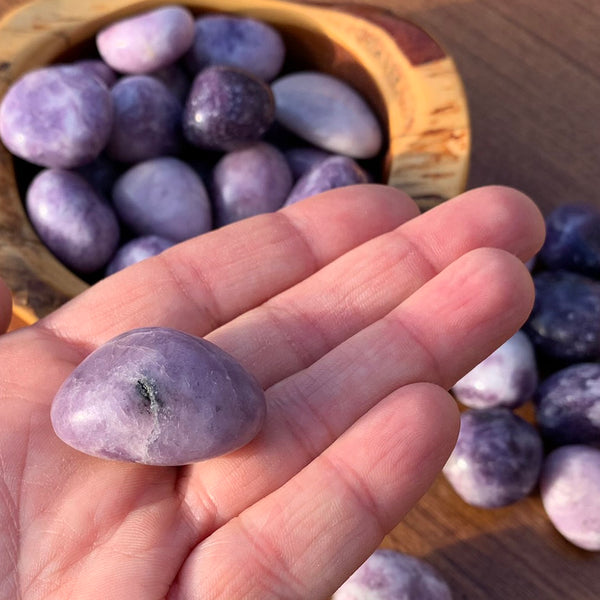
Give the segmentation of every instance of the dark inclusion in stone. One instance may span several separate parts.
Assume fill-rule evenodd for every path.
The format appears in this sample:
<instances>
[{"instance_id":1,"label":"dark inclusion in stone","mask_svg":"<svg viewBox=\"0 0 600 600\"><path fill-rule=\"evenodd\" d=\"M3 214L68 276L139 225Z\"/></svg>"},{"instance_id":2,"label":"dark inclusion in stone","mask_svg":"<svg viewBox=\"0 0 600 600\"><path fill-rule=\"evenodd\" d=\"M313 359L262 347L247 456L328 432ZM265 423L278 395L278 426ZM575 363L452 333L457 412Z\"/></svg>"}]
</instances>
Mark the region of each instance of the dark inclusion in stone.
<instances>
[{"instance_id":1,"label":"dark inclusion in stone","mask_svg":"<svg viewBox=\"0 0 600 600\"><path fill-rule=\"evenodd\" d=\"M142 400L143 407L148 411L152 413L156 413L163 407L163 403L159 396L155 381L146 378L142 378L136 381L136 390Z\"/></svg>"}]
</instances>

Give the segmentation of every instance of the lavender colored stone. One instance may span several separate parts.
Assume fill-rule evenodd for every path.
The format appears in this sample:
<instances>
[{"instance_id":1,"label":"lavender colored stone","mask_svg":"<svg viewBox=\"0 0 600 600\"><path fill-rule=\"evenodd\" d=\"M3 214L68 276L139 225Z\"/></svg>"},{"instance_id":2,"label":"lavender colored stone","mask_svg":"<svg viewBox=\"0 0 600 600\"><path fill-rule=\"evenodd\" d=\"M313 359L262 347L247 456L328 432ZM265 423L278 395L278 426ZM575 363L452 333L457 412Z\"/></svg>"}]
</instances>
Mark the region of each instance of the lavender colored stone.
<instances>
[{"instance_id":1,"label":"lavender colored stone","mask_svg":"<svg viewBox=\"0 0 600 600\"><path fill-rule=\"evenodd\" d=\"M179 150L181 142L181 124L182 106L175 96L156 78L146 75L135 75L121 78L111 89L115 111L113 128L106 149L106 155L115 160L128 163L139 162L164 155L174 154Z\"/></svg>"},{"instance_id":2,"label":"lavender colored stone","mask_svg":"<svg viewBox=\"0 0 600 600\"><path fill-rule=\"evenodd\" d=\"M566 362L580 362L600 358L600 282L579 274L561 270L556 271L543 271L534 275L535 293L534 307L524 329L538 350L548 357Z\"/></svg>"},{"instance_id":3,"label":"lavender colored stone","mask_svg":"<svg viewBox=\"0 0 600 600\"><path fill-rule=\"evenodd\" d=\"M368 182L369 178L365 171L351 158L343 156L334 155L316 164L296 182L285 202L285 207L301 200L329 190L356 184Z\"/></svg>"},{"instance_id":4,"label":"lavender colored stone","mask_svg":"<svg viewBox=\"0 0 600 600\"><path fill-rule=\"evenodd\" d=\"M184 240L209 231L213 225L209 198L205 187L201 179L191 167L179 159L171 157L160 157L134 165L117 180L113 189L113 204L121 220L138 235L158 235L176 242Z\"/></svg>"},{"instance_id":5,"label":"lavender colored stone","mask_svg":"<svg viewBox=\"0 0 600 600\"><path fill-rule=\"evenodd\" d=\"M565 538L578 547L592 551L600 551L600 450L583 445L571 445L555 449L546 458L540 478L540 494L544 508L550 520L556 528Z\"/></svg>"},{"instance_id":6,"label":"lavender colored stone","mask_svg":"<svg viewBox=\"0 0 600 600\"><path fill-rule=\"evenodd\" d=\"M4 144L13 154L37 165L54 168L72 168L88 163L98 156L107 142L113 122L113 105L109 89L95 76L83 76L80 68L61 65L42 68L27 73L10 87L0 106L0 136Z\"/></svg>"},{"instance_id":7,"label":"lavender colored stone","mask_svg":"<svg viewBox=\"0 0 600 600\"><path fill-rule=\"evenodd\" d=\"M315 166L324 160L332 156L331 153L316 148L308 147L296 147L285 150L284 155L289 164L292 175L295 181Z\"/></svg>"},{"instance_id":8,"label":"lavender colored stone","mask_svg":"<svg viewBox=\"0 0 600 600\"><path fill-rule=\"evenodd\" d=\"M118 21L105 28L96 35L96 43L99 53L107 64L117 71L129 74L146 74L171 64L180 58L191 47L194 37L194 17L186 7L173 5L159 8Z\"/></svg>"},{"instance_id":9,"label":"lavender colored stone","mask_svg":"<svg viewBox=\"0 0 600 600\"><path fill-rule=\"evenodd\" d=\"M499 408L469 409L461 414L461 427L456 445L443 470L448 481L460 497L470 505L485 508L501 507L514 503L528 495L537 484L543 456L543 447L540 435L532 425L508 409Z\"/></svg>"},{"instance_id":10,"label":"lavender colored stone","mask_svg":"<svg viewBox=\"0 0 600 600\"><path fill-rule=\"evenodd\" d=\"M266 23L252 18L227 15L208 15L196 19L194 43L185 58L186 64L193 74L210 65L225 65L237 67L249 72L266 81L272 80L281 70L285 56L285 45L278 31Z\"/></svg>"},{"instance_id":11,"label":"lavender colored stone","mask_svg":"<svg viewBox=\"0 0 600 600\"><path fill-rule=\"evenodd\" d=\"M106 276L111 275L127 267L159 254L164 250L174 245L173 241L154 235L146 235L131 240L119 248L107 266L106 271Z\"/></svg>"},{"instance_id":12,"label":"lavender colored stone","mask_svg":"<svg viewBox=\"0 0 600 600\"><path fill-rule=\"evenodd\" d=\"M172 329L156 327L147 327L126 332L97 348L75 369L58 390L51 407L51 421L57 435L66 443L78 450L96 457L153 465L174 466L192 463L231 452L250 442L261 429L266 411L264 393L256 381L234 358L206 340Z\"/></svg>"},{"instance_id":13,"label":"lavender colored stone","mask_svg":"<svg viewBox=\"0 0 600 600\"><path fill-rule=\"evenodd\" d=\"M600 277L600 208L584 205L562 205L553 210L546 218L546 236L544 244L539 253L540 259L548 269L564 269L581 273L593 277Z\"/></svg>"},{"instance_id":14,"label":"lavender colored stone","mask_svg":"<svg viewBox=\"0 0 600 600\"><path fill-rule=\"evenodd\" d=\"M463 405L473 408L485 408L499 406L515 408L523 404L532 397L536 389L538 381L538 374L534 348L532 343L524 332L518 331L495 351L480 363L456 383L452 389L453 394Z\"/></svg>"},{"instance_id":15,"label":"lavender colored stone","mask_svg":"<svg viewBox=\"0 0 600 600\"><path fill-rule=\"evenodd\" d=\"M258 140L274 120L274 101L272 93L268 85L251 74L233 67L213 66L202 70L194 79L183 114L183 127L184 135L191 144L207 149L229 151Z\"/></svg>"},{"instance_id":16,"label":"lavender colored stone","mask_svg":"<svg viewBox=\"0 0 600 600\"><path fill-rule=\"evenodd\" d=\"M217 225L223 225L262 213L275 211L281 207L292 186L292 176L286 160L282 153L270 144L260 142L245 148L226 154L217 164L213 172L212 195Z\"/></svg>"},{"instance_id":17,"label":"lavender colored stone","mask_svg":"<svg viewBox=\"0 0 600 600\"><path fill-rule=\"evenodd\" d=\"M187 98L191 85L191 80L182 66L178 63L174 63L151 73L149 75L156 78L160 81L170 90L183 106Z\"/></svg>"},{"instance_id":18,"label":"lavender colored stone","mask_svg":"<svg viewBox=\"0 0 600 600\"><path fill-rule=\"evenodd\" d=\"M71 66L76 67L81 69L83 73L94 76L101 80L110 89L116 82L118 77L116 72L101 59L82 59L71 63Z\"/></svg>"},{"instance_id":19,"label":"lavender colored stone","mask_svg":"<svg viewBox=\"0 0 600 600\"><path fill-rule=\"evenodd\" d=\"M120 233L118 221L111 207L101 199L91 186L79 175L73 172L59 169L49 169L41 172L35 177L28 189L26 197L26 210L33 225L40 238L53 253L68 267L81 273L90 273L104 267L116 249L118 244Z\"/></svg>"},{"instance_id":20,"label":"lavender colored stone","mask_svg":"<svg viewBox=\"0 0 600 600\"><path fill-rule=\"evenodd\" d=\"M275 99L277 120L292 131L315 146L334 153L362 159L374 157L382 148L382 131L377 119L366 101L350 86L338 78L322 73L310 71L304 71L283 76L272 83L272 89Z\"/></svg>"},{"instance_id":21,"label":"lavender colored stone","mask_svg":"<svg viewBox=\"0 0 600 600\"><path fill-rule=\"evenodd\" d=\"M436 569L424 560L392 550L378 549L367 559L333 595L332 600L451 600L452 596L449 586Z\"/></svg>"},{"instance_id":22,"label":"lavender colored stone","mask_svg":"<svg viewBox=\"0 0 600 600\"><path fill-rule=\"evenodd\" d=\"M551 445L584 444L600 446L600 363L579 363L557 371L548 377L539 387L536 393L536 421L544 439Z\"/></svg>"}]
</instances>

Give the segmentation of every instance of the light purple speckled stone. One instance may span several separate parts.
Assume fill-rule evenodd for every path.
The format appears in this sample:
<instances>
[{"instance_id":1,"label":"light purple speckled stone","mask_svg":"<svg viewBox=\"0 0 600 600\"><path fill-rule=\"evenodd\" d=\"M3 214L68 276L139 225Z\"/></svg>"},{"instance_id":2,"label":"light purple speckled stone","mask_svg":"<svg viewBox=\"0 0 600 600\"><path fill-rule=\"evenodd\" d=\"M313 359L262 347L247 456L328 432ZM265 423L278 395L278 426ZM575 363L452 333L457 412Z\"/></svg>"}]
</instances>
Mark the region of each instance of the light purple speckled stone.
<instances>
[{"instance_id":1,"label":"light purple speckled stone","mask_svg":"<svg viewBox=\"0 0 600 600\"><path fill-rule=\"evenodd\" d=\"M178 242L209 231L212 226L212 218L210 202L205 186L195 170L184 162L174 157L160 157L136 164L127 171L118 179L113 188L113 205L121 220L138 235L157 235Z\"/></svg>"},{"instance_id":2,"label":"light purple speckled stone","mask_svg":"<svg viewBox=\"0 0 600 600\"><path fill-rule=\"evenodd\" d=\"M260 142L239 150L228 153L218 162L213 171L212 192L212 199L215 211L217 225L223 225L262 213L275 211L281 207L292 186L292 176L286 160L282 153L272 145Z\"/></svg>"},{"instance_id":3,"label":"light purple speckled stone","mask_svg":"<svg viewBox=\"0 0 600 600\"><path fill-rule=\"evenodd\" d=\"M150 327L126 332L96 349L75 369L58 390L51 407L51 419L55 432L64 442L83 452L97 457L152 465L173 466L192 463L231 452L250 442L262 427L266 410L264 393L254 378L232 357L210 342L173 329Z\"/></svg>"},{"instance_id":4,"label":"light purple speckled stone","mask_svg":"<svg viewBox=\"0 0 600 600\"><path fill-rule=\"evenodd\" d=\"M540 492L543 505L548 517L559 532L572 543L581 548L592 551L600 551L600 449L582 445L571 445L555 449L546 457L540 480Z\"/></svg>"},{"instance_id":5,"label":"light purple speckled stone","mask_svg":"<svg viewBox=\"0 0 600 600\"><path fill-rule=\"evenodd\" d=\"M421 559L392 550L378 549L350 577L333 595L332 600L451 600L452 596L449 586L433 566Z\"/></svg>"},{"instance_id":6,"label":"light purple speckled stone","mask_svg":"<svg viewBox=\"0 0 600 600\"><path fill-rule=\"evenodd\" d=\"M452 389L454 396L464 405L473 408L483 408L497 406L515 408L523 404L533 396L538 380L538 374L534 348L532 343L524 332L519 331L458 381Z\"/></svg>"},{"instance_id":7,"label":"light purple speckled stone","mask_svg":"<svg viewBox=\"0 0 600 600\"><path fill-rule=\"evenodd\" d=\"M12 153L37 165L53 168L71 168L83 165L95 159L107 143L113 122L113 104L109 89L96 76L84 76L80 67L59 65L37 69L26 74L10 87L0 106L0 136L3 142Z\"/></svg>"},{"instance_id":8,"label":"light purple speckled stone","mask_svg":"<svg viewBox=\"0 0 600 600\"><path fill-rule=\"evenodd\" d=\"M275 99L277 121L305 140L318 147L331 152L361 159L374 157L382 147L382 132L379 123L372 110L363 98L351 87L342 80L324 73L309 71L290 73L274 81L271 86Z\"/></svg>"},{"instance_id":9,"label":"light purple speckled stone","mask_svg":"<svg viewBox=\"0 0 600 600\"><path fill-rule=\"evenodd\" d=\"M285 55L285 45L278 31L266 23L252 18L228 15L208 15L196 19L194 43L185 57L185 63L193 74L210 65L223 65L234 66L245 70L266 81L270 81L277 76L282 67Z\"/></svg>"},{"instance_id":10,"label":"light purple speckled stone","mask_svg":"<svg viewBox=\"0 0 600 600\"><path fill-rule=\"evenodd\" d=\"M329 190L361 183L367 183L369 179L367 173L350 157L334 155L317 163L297 180L285 202L285 207L304 199Z\"/></svg>"},{"instance_id":11,"label":"light purple speckled stone","mask_svg":"<svg viewBox=\"0 0 600 600\"><path fill-rule=\"evenodd\" d=\"M106 276L110 275L136 263L159 254L164 250L174 245L173 241L154 235L148 235L135 238L129 241L119 248L109 263L106 269Z\"/></svg>"},{"instance_id":12,"label":"light purple speckled stone","mask_svg":"<svg viewBox=\"0 0 600 600\"><path fill-rule=\"evenodd\" d=\"M128 163L134 163L161 156L173 154L179 150L181 142L181 122L182 106L173 93L158 79L148 75L134 75L121 78L111 89L114 106L114 123L106 149L106 155L115 160Z\"/></svg>"},{"instance_id":13,"label":"light purple speckled stone","mask_svg":"<svg viewBox=\"0 0 600 600\"><path fill-rule=\"evenodd\" d=\"M194 17L186 7L173 5L159 8L118 21L108 26L96 35L96 44L100 54L107 64L117 71L129 74L145 74L169 65L181 57L191 46L194 36Z\"/></svg>"},{"instance_id":14,"label":"light purple speckled stone","mask_svg":"<svg viewBox=\"0 0 600 600\"><path fill-rule=\"evenodd\" d=\"M120 235L119 224L112 208L104 202L87 181L77 173L60 169L48 169L41 172L34 178L27 191L26 198L26 207L28 215L39 237L54 254L68 267L81 273L90 273L104 267L112 256L117 247Z\"/></svg>"}]
</instances>

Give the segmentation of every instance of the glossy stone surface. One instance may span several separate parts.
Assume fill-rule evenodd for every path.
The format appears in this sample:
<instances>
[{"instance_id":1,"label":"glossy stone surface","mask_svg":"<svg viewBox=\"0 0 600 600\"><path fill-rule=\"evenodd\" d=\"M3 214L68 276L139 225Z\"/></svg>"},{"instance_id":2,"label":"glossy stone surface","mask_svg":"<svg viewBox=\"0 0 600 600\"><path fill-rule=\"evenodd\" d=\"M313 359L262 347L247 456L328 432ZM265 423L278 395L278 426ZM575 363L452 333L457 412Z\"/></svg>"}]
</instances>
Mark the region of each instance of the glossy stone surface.
<instances>
[{"instance_id":1,"label":"glossy stone surface","mask_svg":"<svg viewBox=\"0 0 600 600\"><path fill-rule=\"evenodd\" d=\"M249 72L266 81L270 81L277 76L282 67L285 56L285 45L278 31L266 23L252 18L229 15L207 15L196 19L194 43L185 57L185 63L192 73L196 73L210 65L224 65L237 67Z\"/></svg>"},{"instance_id":2,"label":"glossy stone surface","mask_svg":"<svg viewBox=\"0 0 600 600\"><path fill-rule=\"evenodd\" d=\"M162 237L154 235L147 235L135 238L129 241L119 248L109 263L106 268L106 276L110 275L150 257L155 256L173 245L172 241Z\"/></svg>"},{"instance_id":3,"label":"glossy stone surface","mask_svg":"<svg viewBox=\"0 0 600 600\"><path fill-rule=\"evenodd\" d=\"M119 224L112 208L104 202L84 178L74 172L58 169L48 169L39 173L33 180L27 191L25 204L28 215L39 237L64 265L79 273L91 273L105 266L117 247L120 235Z\"/></svg>"},{"instance_id":4,"label":"glossy stone surface","mask_svg":"<svg viewBox=\"0 0 600 600\"><path fill-rule=\"evenodd\" d=\"M452 393L463 405L473 408L484 408L498 406L516 408L532 398L538 382L538 373L535 354L533 345L524 332L519 331L457 382L452 389Z\"/></svg>"},{"instance_id":5,"label":"glossy stone surface","mask_svg":"<svg viewBox=\"0 0 600 600\"><path fill-rule=\"evenodd\" d=\"M546 236L544 244L538 256L548 269L564 269L582 273L594 277L600 276L600 209L594 206L565 204L554 209L546 218Z\"/></svg>"},{"instance_id":6,"label":"glossy stone surface","mask_svg":"<svg viewBox=\"0 0 600 600\"><path fill-rule=\"evenodd\" d=\"M367 559L333 595L332 600L451 600L452 596L449 586L437 570L424 560L392 550L378 549Z\"/></svg>"},{"instance_id":7,"label":"glossy stone surface","mask_svg":"<svg viewBox=\"0 0 600 600\"><path fill-rule=\"evenodd\" d=\"M145 74L171 64L181 57L191 46L194 36L194 17L184 6L172 5L159 8L114 22L99 32L96 37L96 45L101 56L107 64L117 71L129 74Z\"/></svg>"},{"instance_id":8,"label":"glossy stone surface","mask_svg":"<svg viewBox=\"0 0 600 600\"><path fill-rule=\"evenodd\" d=\"M545 440L551 445L579 444L600 445L600 363L578 363L555 372L542 382L536 393L535 404L536 422Z\"/></svg>"},{"instance_id":9,"label":"glossy stone surface","mask_svg":"<svg viewBox=\"0 0 600 600\"><path fill-rule=\"evenodd\" d=\"M533 426L507 408L489 408L487 409L469 409L461 414L461 426L457 443L443 470L445 476L458 495L470 505L485 508L501 507L514 503L528 495L537 483L542 462L543 450L541 437Z\"/></svg>"},{"instance_id":10,"label":"glossy stone surface","mask_svg":"<svg viewBox=\"0 0 600 600\"><path fill-rule=\"evenodd\" d=\"M156 235L178 242L209 231L212 226L212 217L209 197L202 181L195 171L183 161L172 157L161 157L139 163L133 166L118 179L113 188L113 203L116 211L121 220L138 235Z\"/></svg>"},{"instance_id":11,"label":"glossy stone surface","mask_svg":"<svg viewBox=\"0 0 600 600\"><path fill-rule=\"evenodd\" d=\"M566 362L579 362L600 358L600 282L579 274L561 270L556 271L543 271L534 275L535 293L534 307L524 329L536 347L548 357Z\"/></svg>"},{"instance_id":12,"label":"glossy stone surface","mask_svg":"<svg viewBox=\"0 0 600 600\"><path fill-rule=\"evenodd\" d=\"M152 158L175 153L179 150L181 141L181 123L182 105L168 88L156 78L146 75L135 75L121 78L111 89L115 110L113 127L106 150L107 155L115 160L128 163L140 162Z\"/></svg>"},{"instance_id":13,"label":"glossy stone surface","mask_svg":"<svg viewBox=\"0 0 600 600\"><path fill-rule=\"evenodd\" d=\"M546 458L540 479L540 492L543 505L548 517L559 532L572 543L581 548L592 551L600 551L600 450L583 445L571 445L555 449Z\"/></svg>"},{"instance_id":14,"label":"glossy stone surface","mask_svg":"<svg viewBox=\"0 0 600 600\"><path fill-rule=\"evenodd\" d=\"M213 66L203 70L194 79L185 107L183 117L183 129L185 137L191 144L211 150L229 151L258 140L273 122L275 111L273 95L268 85L249 73L233 67Z\"/></svg>"},{"instance_id":15,"label":"glossy stone surface","mask_svg":"<svg viewBox=\"0 0 600 600\"><path fill-rule=\"evenodd\" d=\"M303 199L333 189L350 185L368 182L368 175L352 158L335 155L317 163L298 179L286 200L285 205L290 205Z\"/></svg>"},{"instance_id":16,"label":"glossy stone surface","mask_svg":"<svg viewBox=\"0 0 600 600\"><path fill-rule=\"evenodd\" d=\"M355 158L371 158L378 153L382 145L382 133L381 128L371 108L357 92L342 80L323 73L311 71L302 71L283 76L272 83L272 89L275 99L277 121L305 140L318 147L333 153L346 155Z\"/></svg>"},{"instance_id":17,"label":"glossy stone surface","mask_svg":"<svg viewBox=\"0 0 600 600\"><path fill-rule=\"evenodd\" d=\"M292 176L286 160L282 153L272 145L260 142L227 154L215 166L212 179L212 199L215 211L217 225L223 225L258 214L275 211L282 206L292 186Z\"/></svg>"},{"instance_id":18,"label":"glossy stone surface","mask_svg":"<svg viewBox=\"0 0 600 600\"><path fill-rule=\"evenodd\" d=\"M11 153L37 165L53 168L72 168L88 163L98 156L108 140L113 123L113 102L108 88L95 76L84 76L80 68L62 65L46 67L27 73L11 86L0 104L0 138Z\"/></svg>"},{"instance_id":19,"label":"glossy stone surface","mask_svg":"<svg viewBox=\"0 0 600 600\"><path fill-rule=\"evenodd\" d=\"M96 457L154 465L173 466L192 463L231 452L250 442L261 429L266 411L264 393L253 377L232 357L207 341L173 329L150 327L126 332L96 349L77 367L58 390L51 407L51 420L55 431L62 440L78 450Z\"/></svg>"},{"instance_id":20,"label":"glossy stone surface","mask_svg":"<svg viewBox=\"0 0 600 600\"><path fill-rule=\"evenodd\" d=\"M294 180L295 181L319 163L333 155L323 150L311 147L294 147L284 151L284 155L290 167Z\"/></svg>"}]
</instances>

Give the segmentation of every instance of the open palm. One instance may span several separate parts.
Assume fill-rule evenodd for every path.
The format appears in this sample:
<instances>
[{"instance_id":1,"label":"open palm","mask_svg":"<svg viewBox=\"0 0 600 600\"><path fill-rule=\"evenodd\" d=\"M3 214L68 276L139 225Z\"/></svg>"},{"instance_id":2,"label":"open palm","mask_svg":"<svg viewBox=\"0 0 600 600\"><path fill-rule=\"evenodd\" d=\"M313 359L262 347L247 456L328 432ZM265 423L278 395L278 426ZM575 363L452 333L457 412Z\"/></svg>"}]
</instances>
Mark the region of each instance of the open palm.
<instances>
[{"instance_id":1,"label":"open palm","mask_svg":"<svg viewBox=\"0 0 600 600\"><path fill-rule=\"evenodd\" d=\"M193 239L104 280L35 325L0 337L0 470L0 598L25 600L286 599L327 598L369 554L429 487L451 451L458 429L457 409L446 389L515 331L528 315L533 295L530 277L522 263L540 247L544 225L534 204L516 191L502 188L475 189L420 216L414 204L403 193L381 186L357 186L324 194L272 214L259 216ZM268 412L264 428L252 443L229 455L185 467L161 468L94 459L70 449L53 434L48 407L60 383L93 348L127 329L157 325L177 328L209 339L239 359L266 389Z\"/></svg>"}]
</instances>

